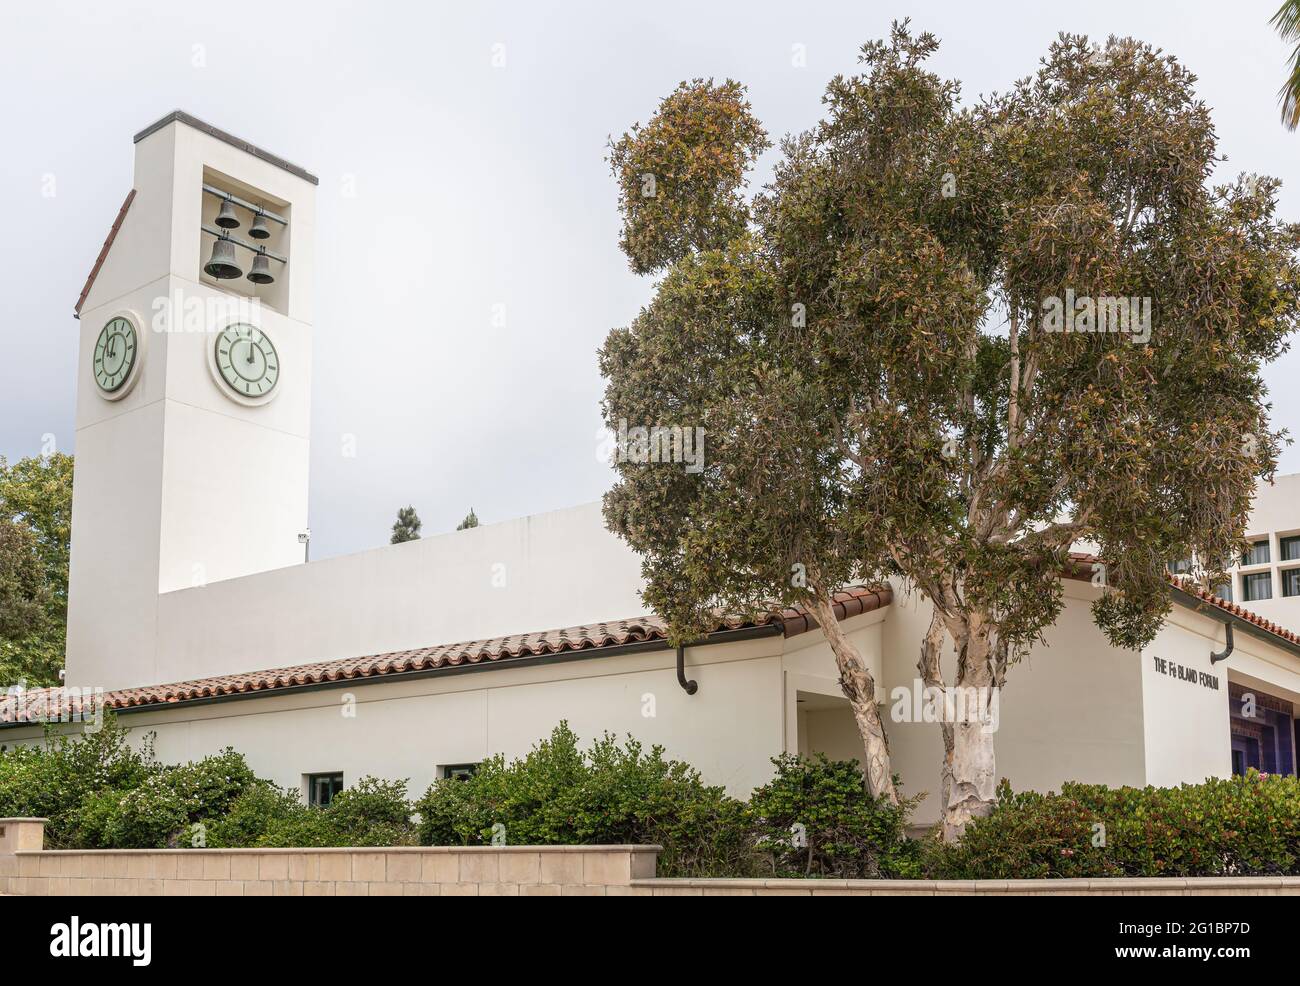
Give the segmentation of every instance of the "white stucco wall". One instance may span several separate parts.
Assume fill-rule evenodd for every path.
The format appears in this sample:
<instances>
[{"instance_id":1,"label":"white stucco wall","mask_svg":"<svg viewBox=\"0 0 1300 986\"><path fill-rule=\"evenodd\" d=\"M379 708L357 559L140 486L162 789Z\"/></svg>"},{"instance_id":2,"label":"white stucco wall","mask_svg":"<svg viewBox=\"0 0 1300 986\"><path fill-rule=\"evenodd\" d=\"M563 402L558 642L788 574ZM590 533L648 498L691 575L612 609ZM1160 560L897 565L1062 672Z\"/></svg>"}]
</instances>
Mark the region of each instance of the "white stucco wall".
<instances>
[{"instance_id":1,"label":"white stucco wall","mask_svg":"<svg viewBox=\"0 0 1300 986\"><path fill-rule=\"evenodd\" d=\"M1112 647L1091 621L1090 604L1096 590L1084 582L1065 581L1066 605L1056 624L1045 633L1046 645L1035 646L1026 660L1010 669L1001 699L999 728L995 738L998 774L1018 789L1058 790L1064 781L1075 780L1115 785L1144 783L1143 697L1138 654ZM933 723L897 722L890 716L892 700L885 708L895 771L901 774L905 793L929 792L916 814L918 824L936 821L940 810L937 795L943 748L939 727ZM891 695L896 687L913 687L921 639L929 622L930 606L916 594L908 595L897 586L893 611L885 624L885 683ZM949 681L955 675L955 655L949 647L943 661Z\"/></svg>"},{"instance_id":2,"label":"white stucco wall","mask_svg":"<svg viewBox=\"0 0 1300 986\"><path fill-rule=\"evenodd\" d=\"M1231 771L1228 695L1228 674L1235 661L1211 665L1210 653L1224 650L1224 625L1176 606L1162 630L1141 655L1146 783L1161 786L1200 782L1211 776L1229 776Z\"/></svg>"},{"instance_id":3,"label":"white stucco wall","mask_svg":"<svg viewBox=\"0 0 1300 986\"><path fill-rule=\"evenodd\" d=\"M482 639L631 617L643 614L639 561L624 543L605 529L596 503L480 527L165 594L158 597L157 681L170 681Z\"/></svg>"}]
</instances>

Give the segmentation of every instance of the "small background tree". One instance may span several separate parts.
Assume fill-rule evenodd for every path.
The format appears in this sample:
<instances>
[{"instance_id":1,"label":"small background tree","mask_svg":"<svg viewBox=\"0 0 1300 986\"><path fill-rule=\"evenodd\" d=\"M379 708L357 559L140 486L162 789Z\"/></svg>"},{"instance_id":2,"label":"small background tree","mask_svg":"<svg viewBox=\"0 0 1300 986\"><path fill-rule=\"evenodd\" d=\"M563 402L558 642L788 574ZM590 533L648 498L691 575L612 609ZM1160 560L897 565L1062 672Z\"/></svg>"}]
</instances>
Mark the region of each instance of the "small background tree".
<instances>
[{"instance_id":1,"label":"small background tree","mask_svg":"<svg viewBox=\"0 0 1300 986\"><path fill-rule=\"evenodd\" d=\"M64 665L73 470L73 457L57 452L48 456L23 458L10 465L0 456L0 687L25 682L28 687L58 685L58 672Z\"/></svg>"},{"instance_id":2,"label":"small background tree","mask_svg":"<svg viewBox=\"0 0 1300 986\"><path fill-rule=\"evenodd\" d=\"M456 530L460 531L473 528L479 526L479 520L472 508L467 515L457 526Z\"/></svg>"},{"instance_id":3,"label":"small background tree","mask_svg":"<svg viewBox=\"0 0 1300 986\"><path fill-rule=\"evenodd\" d=\"M422 523L413 506L409 506L398 509L397 519L393 525L390 543L397 544L419 539Z\"/></svg>"}]
</instances>

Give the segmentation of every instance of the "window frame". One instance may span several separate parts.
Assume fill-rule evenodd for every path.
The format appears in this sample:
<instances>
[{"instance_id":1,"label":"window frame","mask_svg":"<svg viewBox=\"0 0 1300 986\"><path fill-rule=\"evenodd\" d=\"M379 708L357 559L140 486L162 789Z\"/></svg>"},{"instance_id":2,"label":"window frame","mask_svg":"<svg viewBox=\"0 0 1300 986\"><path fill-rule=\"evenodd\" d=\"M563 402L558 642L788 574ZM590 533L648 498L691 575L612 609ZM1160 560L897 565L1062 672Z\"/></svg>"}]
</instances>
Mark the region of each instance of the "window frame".
<instances>
[{"instance_id":1,"label":"window frame","mask_svg":"<svg viewBox=\"0 0 1300 986\"><path fill-rule=\"evenodd\" d=\"M1242 575L1242 602L1245 603L1271 600L1273 596L1272 591L1272 571L1261 572ZM1260 596L1253 596L1250 589L1250 585L1265 585L1269 594Z\"/></svg>"},{"instance_id":2,"label":"window frame","mask_svg":"<svg viewBox=\"0 0 1300 986\"><path fill-rule=\"evenodd\" d=\"M325 808L329 806L337 795L345 789L344 776L343 771L326 771L306 774L305 775L306 800L309 807ZM317 798L317 787L319 783L327 780L331 786L328 800L322 803ZM332 786L337 779L337 787Z\"/></svg>"},{"instance_id":3,"label":"window frame","mask_svg":"<svg viewBox=\"0 0 1300 986\"><path fill-rule=\"evenodd\" d=\"M1251 568L1272 564L1270 539L1266 537L1251 540L1249 549L1241 556L1240 563L1241 568ZM1252 560L1253 552L1262 550L1264 556L1262 560Z\"/></svg>"}]
</instances>

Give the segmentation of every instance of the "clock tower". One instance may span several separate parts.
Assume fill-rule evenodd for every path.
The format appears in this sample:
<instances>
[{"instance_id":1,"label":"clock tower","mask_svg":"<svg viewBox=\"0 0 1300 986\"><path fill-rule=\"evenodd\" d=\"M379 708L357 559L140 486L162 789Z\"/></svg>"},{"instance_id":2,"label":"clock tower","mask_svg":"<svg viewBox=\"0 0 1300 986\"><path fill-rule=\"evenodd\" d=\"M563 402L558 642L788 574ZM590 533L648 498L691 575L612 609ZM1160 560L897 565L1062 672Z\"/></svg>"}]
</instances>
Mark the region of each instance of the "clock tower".
<instances>
[{"instance_id":1,"label":"clock tower","mask_svg":"<svg viewBox=\"0 0 1300 986\"><path fill-rule=\"evenodd\" d=\"M135 135L134 182L77 304L80 331L67 653L67 684L109 689L175 680L172 655L157 652L157 596L302 562L300 535L307 527L311 371L312 271L316 178L300 168L182 112L175 112Z\"/></svg>"}]
</instances>

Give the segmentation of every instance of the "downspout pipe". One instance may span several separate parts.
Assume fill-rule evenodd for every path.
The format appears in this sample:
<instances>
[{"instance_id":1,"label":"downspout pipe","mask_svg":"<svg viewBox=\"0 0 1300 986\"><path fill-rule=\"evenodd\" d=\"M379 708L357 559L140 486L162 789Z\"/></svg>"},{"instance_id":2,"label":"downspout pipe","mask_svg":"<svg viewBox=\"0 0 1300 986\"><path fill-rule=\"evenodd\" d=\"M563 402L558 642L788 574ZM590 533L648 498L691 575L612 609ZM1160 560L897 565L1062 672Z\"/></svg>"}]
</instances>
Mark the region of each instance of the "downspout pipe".
<instances>
[{"instance_id":1,"label":"downspout pipe","mask_svg":"<svg viewBox=\"0 0 1300 986\"><path fill-rule=\"evenodd\" d=\"M1234 649L1233 622L1229 621L1225 621L1226 639L1226 648L1221 652L1211 652L1210 659L1212 665L1220 661L1226 660L1232 653Z\"/></svg>"},{"instance_id":2,"label":"downspout pipe","mask_svg":"<svg viewBox=\"0 0 1300 986\"><path fill-rule=\"evenodd\" d=\"M676 663L677 679L679 684L688 695L694 695L698 690L698 683L694 680L688 680L685 674L684 645L678 645L676 649Z\"/></svg>"}]
</instances>

